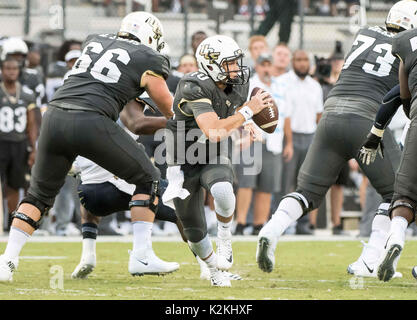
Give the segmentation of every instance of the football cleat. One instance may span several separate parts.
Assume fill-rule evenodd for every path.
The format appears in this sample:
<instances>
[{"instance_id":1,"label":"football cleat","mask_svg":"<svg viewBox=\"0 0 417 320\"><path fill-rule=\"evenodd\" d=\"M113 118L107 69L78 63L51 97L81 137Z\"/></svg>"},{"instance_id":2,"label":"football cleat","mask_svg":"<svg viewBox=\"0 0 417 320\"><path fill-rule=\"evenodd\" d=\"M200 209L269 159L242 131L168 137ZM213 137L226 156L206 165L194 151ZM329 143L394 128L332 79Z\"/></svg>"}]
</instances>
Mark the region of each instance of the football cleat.
<instances>
[{"instance_id":1,"label":"football cleat","mask_svg":"<svg viewBox=\"0 0 417 320\"><path fill-rule=\"evenodd\" d=\"M414 266L412 270L412 274L415 279L417 279L417 266Z\"/></svg>"},{"instance_id":2,"label":"football cleat","mask_svg":"<svg viewBox=\"0 0 417 320\"><path fill-rule=\"evenodd\" d=\"M402 247L398 244L392 244L385 252L383 260L378 269L378 279L385 282L390 280L394 276L396 267L396 265L400 256L402 249Z\"/></svg>"},{"instance_id":3,"label":"football cleat","mask_svg":"<svg viewBox=\"0 0 417 320\"><path fill-rule=\"evenodd\" d=\"M217 241L217 265L220 270L228 271L232 266L233 264L233 258L232 243L231 238L226 239L218 238Z\"/></svg>"},{"instance_id":4,"label":"football cleat","mask_svg":"<svg viewBox=\"0 0 417 320\"><path fill-rule=\"evenodd\" d=\"M212 286L223 287L231 287L231 284L230 279L225 273L225 272L217 268L210 268L210 278L211 284Z\"/></svg>"},{"instance_id":5,"label":"football cleat","mask_svg":"<svg viewBox=\"0 0 417 320\"><path fill-rule=\"evenodd\" d=\"M202 264L200 264L200 279L205 280L210 280L210 270L206 263ZM230 280L235 281L242 280L242 278L240 275L231 273L232 272L224 271L223 270L224 275L230 279Z\"/></svg>"},{"instance_id":6,"label":"football cleat","mask_svg":"<svg viewBox=\"0 0 417 320\"><path fill-rule=\"evenodd\" d=\"M378 264L379 263L370 265L368 262L368 264L363 260L361 259L352 264L348 266L347 271L348 274L360 277L365 277L376 278L377 276ZM394 278L402 278L402 273L396 271L393 277Z\"/></svg>"},{"instance_id":7,"label":"football cleat","mask_svg":"<svg viewBox=\"0 0 417 320\"><path fill-rule=\"evenodd\" d=\"M271 237L267 237L266 235L262 235L262 229L260 235L258 239L256 254L256 260L260 269L265 272L272 272L275 264L275 256L274 254L276 246L277 241L272 239Z\"/></svg>"},{"instance_id":8,"label":"football cleat","mask_svg":"<svg viewBox=\"0 0 417 320\"><path fill-rule=\"evenodd\" d=\"M374 246L368 244L363 241L360 242L363 244L363 249L361 255L356 262L350 264L347 268L347 272L350 274L365 277L376 277L376 271L379 264L378 264L380 256L380 249Z\"/></svg>"},{"instance_id":9,"label":"football cleat","mask_svg":"<svg viewBox=\"0 0 417 320\"><path fill-rule=\"evenodd\" d=\"M12 281L13 279L13 274L16 269L17 269L18 263L18 259L7 259L4 255L0 255L0 281Z\"/></svg>"},{"instance_id":10,"label":"football cleat","mask_svg":"<svg viewBox=\"0 0 417 320\"><path fill-rule=\"evenodd\" d=\"M76 267L73 272L71 276L72 279L83 279L87 278L89 274L93 271L96 265L96 256L94 255L90 255L86 257L82 257L80 262Z\"/></svg>"},{"instance_id":11,"label":"football cleat","mask_svg":"<svg viewBox=\"0 0 417 320\"><path fill-rule=\"evenodd\" d=\"M171 273L179 269L179 264L176 262L167 262L162 260L155 255L154 251L150 248L141 253L129 251L130 256L128 270L133 276L154 275L162 275L166 274Z\"/></svg>"}]
</instances>

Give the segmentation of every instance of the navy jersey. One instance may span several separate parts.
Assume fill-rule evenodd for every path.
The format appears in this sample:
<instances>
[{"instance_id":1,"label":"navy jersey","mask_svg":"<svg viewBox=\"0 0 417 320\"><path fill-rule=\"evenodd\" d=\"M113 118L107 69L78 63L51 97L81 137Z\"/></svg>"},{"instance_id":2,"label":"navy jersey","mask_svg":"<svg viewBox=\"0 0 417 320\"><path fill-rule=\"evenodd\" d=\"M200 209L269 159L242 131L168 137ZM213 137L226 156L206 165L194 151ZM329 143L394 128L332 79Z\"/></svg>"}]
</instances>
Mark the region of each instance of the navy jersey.
<instances>
[{"instance_id":1,"label":"navy jersey","mask_svg":"<svg viewBox=\"0 0 417 320\"><path fill-rule=\"evenodd\" d=\"M393 38L395 34L387 31L379 27L366 27L361 29L358 33L350 51L346 57L344 66L337 82L327 97L342 96L360 96L372 100L375 104L370 105L368 110L360 110L358 112L367 113L370 118L374 117L378 107L386 93L393 87L398 84L399 59L392 55L391 51ZM362 104L359 108L363 108ZM353 112L356 110L349 110Z\"/></svg>"},{"instance_id":2,"label":"navy jersey","mask_svg":"<svg viewBox=\"0 0 417 320\"><path fill-rule=\"evenodd\" d=\"M404 70L408 76L408 86L410 91L412 95L412 102L416 99L417 95L417 29L413 29L402 32L395 37L393 43L392 53L399 57L402 61L404 65Z\"/></svg>"},{"instance_id":3,"label":"navy jersey","mask_svg":"<svg viewBox=\"0 0 417 320\"><path fill-rule=\"evenodd\" d=\"M16 96L11 96L6 93L3 86L0 86L0 140L16 142L24 141L27 137L27 112L35 107L35 96L34 92L26 87L19 84Z\"/></svg>"},{"instance_id":4,"label":"navy jersey","mask_svg":"<svg viewBox=\"0 0 417 320\"><path fill-rule=\"evenodd\" d=\"M111 34L89 35L81 48L83 48L81 57L77 60L62 87L58 89L49 104L71 108L67 104L76 105L84 109L95 110L117 121L119 114L126 103L142 94L145 89L141 82L143 75L149 73L167 79L169 72L169 60L164 56L137 41L121 38Z\"/></svg>"}]
</instances>

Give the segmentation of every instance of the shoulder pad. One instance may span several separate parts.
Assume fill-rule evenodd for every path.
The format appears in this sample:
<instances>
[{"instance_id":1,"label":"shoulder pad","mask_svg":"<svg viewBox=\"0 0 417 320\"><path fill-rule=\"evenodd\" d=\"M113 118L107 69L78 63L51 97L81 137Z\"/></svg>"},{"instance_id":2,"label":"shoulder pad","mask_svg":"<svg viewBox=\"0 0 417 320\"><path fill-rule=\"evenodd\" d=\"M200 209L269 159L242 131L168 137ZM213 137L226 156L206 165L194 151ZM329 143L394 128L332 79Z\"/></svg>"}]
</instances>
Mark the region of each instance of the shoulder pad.
<instances>
[{"instance_id":1,"label":"shoulder pad","mask_svg":"<svg viewBox=\"0 0 417 320\"><path fill-rule=\"evenodd\" d=\"M151 70L156 73L162 76L165 80L167 79L170 72L170 64L169 59L165 56L145 46L142 47L146 48L145 51L141 51L141 52L145 52L145 56L147 67L148 65L147 69Z\"/></svg>"},{"instance_id":2,"label":"shoulder pad","mask_svg":"<svg viewBox=\"0 0 417 320\"><path fill-rule=\"evenodd\" d=\"M203 98L210 98L205 92L200 84L193 81L184 81L184 83L182 87L183 98L191 101Z\"/></svg>"}]
</instances>

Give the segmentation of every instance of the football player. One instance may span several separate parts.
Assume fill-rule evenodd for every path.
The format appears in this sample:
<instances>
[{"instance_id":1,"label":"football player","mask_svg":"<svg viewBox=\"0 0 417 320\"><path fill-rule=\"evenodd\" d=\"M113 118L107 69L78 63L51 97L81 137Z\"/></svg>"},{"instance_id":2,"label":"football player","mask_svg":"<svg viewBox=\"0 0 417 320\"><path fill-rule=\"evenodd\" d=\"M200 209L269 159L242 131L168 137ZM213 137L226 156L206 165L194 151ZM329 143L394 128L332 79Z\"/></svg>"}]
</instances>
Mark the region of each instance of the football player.
<instances>
[{"instance_id":1,"label":"football player","mask_svg":"<svg viewBox=\"0 0 417 320\"><path fill-rule=\"evenodd\" d=\"M416 117L417 79L417 67L416 69L417 56L416 52L417 46L417 29L412 29L398 35L394 38L392 52L395 55L401 60L399 72L400 88L400 97L405 111L411 120L405 141L401 162L396 177L394 190L394 194L389 211L391 219L391 225L388 238L385 245L385 250L378 269L378 278L383 281L388 281L394 276L397 263L404 246L406 228L415 220L415 216L417 207L417 190L416 186L417 180L417 174L415 168L415 161L417 154L416 145L414 139L417 139ZM416 276L414 267L412 275Z\"/></svg>"},{"instance_id":2,"label":"football player","mask_svg":"<svg viewBox=\"0 0 417 320\"><path fill-rule=\"evenodd\" d=\"M232 185L233 175L231 164L225 149L228 136L253 116L272 103L272 99L268 93L261 93L261 89L247 104L249 74L246 67L242 66L242 51L234 40L225 36L217 35L208 38L201 42L196 52L199 71L185 75L178 84L174 100L174 118L169 120L167 125L168 133L166 138L168 167L167 172L168 186L163 197L164 204L175 205L176 213L180 220L192 251L206 263L210 269L211 285L216 286L230 286L230 280L221 270L229 270L233 263L233 258L230 229L235 207L235 198ZM217 245L217 255L214 251L208 236L204 208L204 189L211 193L214 199L215 209L218 222ZM248 125L248 130L254 130L253 125ZM235 113L237 107L241 107L239 111Z\"/></svg>"},{"instance_id":3,"label":"football player","mask_svg":"<svg viewBox=\"0 0 417 320\"><path fill-rule=\"evenodd\" d=\"M35 93L27 87L22 85L18 80L20 70L18 62L11 57L6 57L1 63L2 80L0 83L0 174L2 182L6 186L5 193L8 202L9 216L16 207L19 199L19 189L27 187L26 173L32 166L35 160L36 150L36 141L38 134L38 129L35 119Z\"/></svg>"},{"instance_id":4,"label":"football player","mask_svg":"<svg viewBox=\"0 0 417 320\"><path fill-rule=\"evenodd\" d=\"M335 181L343 165L352 158L359 160L358 152L371 127L381 101L386 93L398 83L399 59L391 54L393 37L398 33L414 27L417 22L417 3L413 1L398 1L389 11L386 21L386 29L379 27L364 27L359 31L347 57L338 81L330 92L325 103L323 115L298 176L297 191L284 196L272 218L263 228L259 235L256 256L259 268L266 272L272 272L275 260L274 254L278 238L292 222L296 221L303 215L319 206L329 188ZM395 172L399 165L400 151L390 131L386 129L384 138L385 144L385 158L379 157L370 165L360 164L364 173L384 200L378 209L372 225L372 233L358 260L348 266L348 273L360 276L376 277L379 260L388 237L390 222L388 210L394 191Z\"/></svg>"},{"instance_id":5,"label":"football player","mask_svg":"<svg viewBox=\"0 0 417 320\"><path fill-rule=\"evenodd\" d=\"M133 250L130 255L129 264L147 263L147 245L157 208L160 173L147 156L143 147L136 142L115 122L124 106L129 103L138 104L133 99L146 91L165 116L169 118L173 115L171 110L173 99L167 87L165 80L169 72L169 60L158 52L164 47L162 24L156 17L146 12L133 12L125 17L117 34L89 35L83 45L82 55L75 64L69 77L53 96L43 117L36 161L33 168L29 191L14 213L14 218L5 252L0 258L0 281L10 281L17 266L20 252L32 233L38 228L43 218L53 205L55 197L64 183L65 178L76 157L80 155L93 161L116 176L136 186L129 205L131 212L131 218L135 225L133 239ZM129 271L135 273L130 266Z\"/></svg>"},{"instance_id":6,"label":"football player","mask_svg":"<svg viewBox=\"0 0 417 320\"><path fill-rule=\"evenodd\" d=\"M21 38L12 37L7 39L3 42L1 55L1 59L4 60L8 57L12 57L18 61L20 69L19 81L22 85L26 86L34 92L36 96L36 104L39 109L35 109L38 113L38 123L39 121L40 111L42 107L45 107L46 102L46 98L44 82L43 76L35 69L31 69L26 67L26 59L28 52L28 48L26 44Z\"/></svg>"}]
</instances>

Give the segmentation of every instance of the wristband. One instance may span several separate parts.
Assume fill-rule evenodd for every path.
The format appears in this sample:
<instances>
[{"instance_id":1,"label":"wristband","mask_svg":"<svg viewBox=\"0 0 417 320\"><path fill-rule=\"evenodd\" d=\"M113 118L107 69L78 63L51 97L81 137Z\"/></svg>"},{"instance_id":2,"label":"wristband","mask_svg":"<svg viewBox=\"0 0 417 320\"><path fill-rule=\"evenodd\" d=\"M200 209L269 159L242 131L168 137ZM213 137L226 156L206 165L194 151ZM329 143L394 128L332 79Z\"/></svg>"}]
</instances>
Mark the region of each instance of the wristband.
<instances>
[{"instance_id":1,"label":"wristband","mask_svg":"<svg viewBox=\"0 0 417 320\"><path fill-rule=\"evenodd\" d=\"M381 138L383 137L384 130L383 129L379 129L374 126L373 126L371 130L371 133Z\"/></svg>"},{"instance_id":2,"label":"wristband","mask_svg":"<svg viewBox=\"0 0 417 320\"><path fill-rule=\"evenodd\" d=\"M245 119L245 121L247 121L252 118L253 114L253 111L247 106L245 106L241 108L238 112L242 114Z\"/></svg>"}]
</instances>

